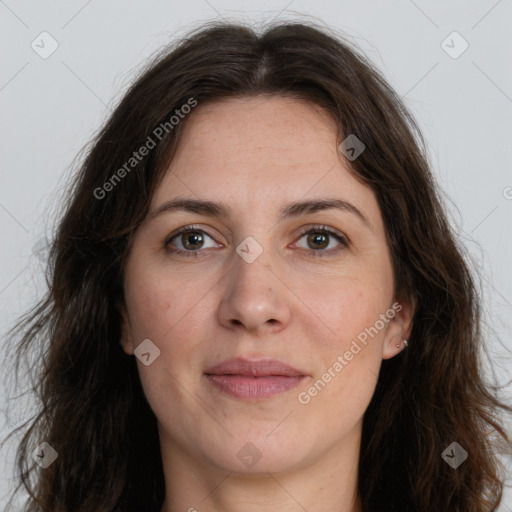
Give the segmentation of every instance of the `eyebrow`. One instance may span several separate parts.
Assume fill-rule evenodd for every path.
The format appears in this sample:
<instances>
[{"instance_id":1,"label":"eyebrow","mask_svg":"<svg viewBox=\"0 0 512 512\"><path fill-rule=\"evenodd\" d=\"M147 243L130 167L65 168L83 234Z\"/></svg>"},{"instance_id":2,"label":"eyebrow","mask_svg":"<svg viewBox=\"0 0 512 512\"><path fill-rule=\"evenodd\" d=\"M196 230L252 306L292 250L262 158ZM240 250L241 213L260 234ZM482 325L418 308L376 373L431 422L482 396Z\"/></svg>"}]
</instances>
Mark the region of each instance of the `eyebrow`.
<instances>
[{"instance_id":1,"label":"eyebrow","mask_svg":"<svg viewBox=\"0 0 512 512\"><path fill-rule=\"evenodd\" d=\"M344 200L336 198L325 198L323 199L309 200L293 202L283 206L279 212L278 217L279 221L290 218L311 214L321 211L332 209L336 209L351 213L358 217L371 231L373 227L366 216L354 205ZM232 216L232 210L227 205L220 203L190 198L176 198L165 202L156 208L149 215L149 221L162 214L179 211L183 211L225 219Z\"/></svg>"}]
</instances>

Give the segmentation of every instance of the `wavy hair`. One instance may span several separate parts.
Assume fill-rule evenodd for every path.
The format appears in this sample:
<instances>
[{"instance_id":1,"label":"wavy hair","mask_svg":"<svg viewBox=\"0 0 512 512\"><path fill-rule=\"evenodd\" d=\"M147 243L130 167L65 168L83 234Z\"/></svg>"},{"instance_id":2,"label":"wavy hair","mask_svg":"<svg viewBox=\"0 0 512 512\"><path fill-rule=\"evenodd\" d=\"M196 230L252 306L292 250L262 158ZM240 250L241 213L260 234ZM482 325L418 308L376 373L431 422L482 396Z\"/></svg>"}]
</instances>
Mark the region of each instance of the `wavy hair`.
<instances>
[{"instance_id":1,"label":"wavy hair","mask_svg":"<svg viewBox=\"0 0 512 512\"><path fill-rule=\"evenodd\" d=\"M284 96L305 99L325 109L337 123L339 141L354 133L367 147L357 159L347 163L355 177L374 191L378 200L393 261L396 296L413 300L416 306L408 350L382 363L374 395L364 415L358 485L364 510L483 512L494 511L502 499L503 477L494 439L511 442L499 416L512 410L484 378L482 357L481 300L463 247L458 243L431 171L424 140L413 117L395 91L355 45L335 30L296 22L274 23L259 31L240 23L212 22L195 29L159 53L136 77L88 148L59 217L48 260L46 296L27 313L12 334L19 337L16 347L16 377L27 354L37 355L29 370L39 409L22 428L25 432L17 448L18 487L28 491L27 510L34 512L108 512L128 510L160 510L165 490L156 419L144 396L134 359L121 351L119 305L123 300L123 270L134 232L146 216L154 192L175 152L187 116L174 127L169 118L194 101L199 105L232 97L260 95ZM30 451L44 440L58 452L58 459L44 470L31 463ZM470 454L466 461L455 470L442 460L441 453L455 440ZM157 143L145 157L132 161L135 153L150 139ZM160 140L155 140L155 128L167 126Z\"/></svg>"}]
</instances>

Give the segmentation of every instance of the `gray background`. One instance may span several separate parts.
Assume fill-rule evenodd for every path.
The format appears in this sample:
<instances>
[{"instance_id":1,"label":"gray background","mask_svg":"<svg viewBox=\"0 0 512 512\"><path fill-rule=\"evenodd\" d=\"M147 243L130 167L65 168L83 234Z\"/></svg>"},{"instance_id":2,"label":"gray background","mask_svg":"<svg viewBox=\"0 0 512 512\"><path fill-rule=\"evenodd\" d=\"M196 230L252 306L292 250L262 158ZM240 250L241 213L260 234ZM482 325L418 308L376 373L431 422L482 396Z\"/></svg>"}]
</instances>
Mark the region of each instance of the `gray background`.
<instances>
[{"instance_id":1,"label":"gray background","mask_svg":"<svg viewBox=\"0 0 512 512\"><path fill-rule=\"evenodd\" d=\"M451 1L401 0L368 0L360 1L252 0L241 3L229 0L152 1L148 2L83 0L51 1L0 0L0 99L1 117L0 260L0 329L3 334L44 290L41 259L45 247L44 236L51 236L53 215L74 157L106 118L112 105L126 89L134 71L159 47L206 20L225 18L249 21L302 19L307 14L344 31L366 53L402 97L417 118L428 143L432 167L446 195L453 222L478 271L484 295L489 349L488 377L503 385L511 377L512 287L512 243L511 239L512 201L512 65L512 0ZM0 448L0 505L4 505L12 474L13 441ZM9 401L9 415L0 415L0 438L27 416L30 404L17 399ZM500 512L512 511L512 489L508 489ZM0 399L5 412L7 390L1 389ZM8 340L2 335L2 352L9 353ZM512 456L504 456L511 478ZM42 59L51 48L51 44L59 44L54 53ZM1 368L2 376L11 373L11 366ZM506 397L511 397L511 385L506 388ZM469 47L460 56L466 40ZM456 30L462 38L451 35Z\"/></svg>"}]
</instances>

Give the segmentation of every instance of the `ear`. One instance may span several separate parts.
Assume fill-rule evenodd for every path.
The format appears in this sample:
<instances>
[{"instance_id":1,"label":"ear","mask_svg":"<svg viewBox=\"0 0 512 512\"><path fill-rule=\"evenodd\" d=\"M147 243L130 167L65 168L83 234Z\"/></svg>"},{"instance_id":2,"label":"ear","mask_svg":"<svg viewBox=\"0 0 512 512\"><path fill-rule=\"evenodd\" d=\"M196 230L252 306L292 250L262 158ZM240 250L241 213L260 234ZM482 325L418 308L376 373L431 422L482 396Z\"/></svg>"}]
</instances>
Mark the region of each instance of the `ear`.
<instances>
[{"instance_id":1,"label":"ear","mask_svg":"<svg viewBox=\"0 0 512 512\"><path fill-rule=\"evenodd\" d=\"M128 355L134 355L134 350L131 325L128 312L126 307L124 303L118 303L116 306L120 314L121 318L121 334L120 343L122 347L124 352Z\"/></svg>"},{"instance_id":2,"label":"ear","mask_svg":"<svg viewBox=\"0 0 512 512\"><path fill-rule=\"evenodd\" d=\"M412 330L412 320L416 307L414 299L396 301L390 308L389 311L394 311L394 315L390 318L384 341L383 350L383 359L390 359L406 348L403 342L404 339L408 341Z\"/></svg>"}]
</instances>

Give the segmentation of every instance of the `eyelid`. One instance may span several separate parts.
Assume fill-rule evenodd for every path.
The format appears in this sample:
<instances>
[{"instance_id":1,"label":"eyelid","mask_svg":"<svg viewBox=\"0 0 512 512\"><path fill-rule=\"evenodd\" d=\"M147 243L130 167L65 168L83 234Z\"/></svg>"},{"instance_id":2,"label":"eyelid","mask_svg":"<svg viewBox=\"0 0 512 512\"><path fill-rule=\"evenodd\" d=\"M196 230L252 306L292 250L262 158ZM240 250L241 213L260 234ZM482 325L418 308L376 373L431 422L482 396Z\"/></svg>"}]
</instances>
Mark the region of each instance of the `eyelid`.
<instances>
[{"instance_id":1,"label":"eyelid","mask_svg":"<svg viewBox=\"0 0 512 512\"><path fill-rule=\"evenodd\" d=\"M303 228L302 229L299 236L300 237L309 232L314 231L325 232L329 234L335 235L340 238L344 240L348 245L350 241L349 237L342 232L328 225L322 224L313 224L315 225L310 225Z\"/></svg>"}]
</instances>

